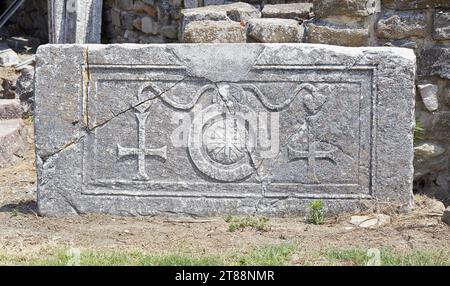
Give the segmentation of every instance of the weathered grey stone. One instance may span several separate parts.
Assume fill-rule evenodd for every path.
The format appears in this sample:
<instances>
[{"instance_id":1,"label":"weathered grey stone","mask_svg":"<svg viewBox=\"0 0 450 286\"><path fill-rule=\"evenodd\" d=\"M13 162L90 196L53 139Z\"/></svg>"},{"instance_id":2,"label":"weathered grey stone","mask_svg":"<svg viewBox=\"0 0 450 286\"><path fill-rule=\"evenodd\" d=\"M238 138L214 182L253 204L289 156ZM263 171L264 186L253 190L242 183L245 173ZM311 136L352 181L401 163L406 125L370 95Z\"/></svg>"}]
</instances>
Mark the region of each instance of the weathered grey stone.
<instances>
[{"instance_id":1,"label":"weathered grey stone","mask_svg":"<svg viewBox=\"0 0 450 286\"><path fill-rule=\"evenodd\" d=\"M321 18L326 18L338 16L351 17L365 17L373 14L379 10L380 6L380 0L313 0L314 8L314 13L316 17Z\"/></svg>"},{"instance_id":2,"label":"weathered grey stone","mask_svg":"<svg viewBox=\"0 0 450 286\"><path fill-rule=\"evenodd\" d=\"M162 27L160 32L162 33L160 34L167 38L172 39L177 39L178 35L178 25L168 25L163 27Z\"/></svg>"},{"instance_id":3,"label":"weathered grey stone","mask_svg":"<svg viewBox=\"0 0 450 286\"><path fill-rule=\"evenodd\" d=\"M419 46L417 42L413 40L404 39L402 40L396 40L384 43L384 46L399 47L414 49L415 50L419 48Z\"/></svg>"},{"instance_id":4,"label":"weathered grey stone","mask_svg":"<svg viewBox=\"0 0 450 286\"><path fill-rule=\"evenodd\" d=\"M428 8L443 7L450 7L450 4L448 0L416 0L412 1L410 0L382 0L383 4L383 7L391 9L405 10L420 9Z\"/></svg>"},{"instance_id":5,"label":"weathered grey stone","mask_svg":"<svg viewBox=\"0 0 450 286\"><path fill-rule=\"evenodd\" d=\"M141 19L141 31L147 34L156 34L159 32L159 28L158 24L152 17L146 16Z\"/></svg>"},{"instance_id":6,"label":"weathered grey stone","mask_svg":"<svg viewBox=\"0 0 450 286\"><path fill-rule=\"evenodd\" d=\"M116 9L111 9L110 11L111 15L111 19L112 23L115 27L120 27L121 25L121 15L120 10Z\"/></svg>"},{"instance_id":7,"label":"weathered grey stone","mask_svg":"<svg viewBox=\"0 0 450 286\"><path fill-rule=\"evenodd\" d=\"M309 23L306 25L307 37L307 42L312 43L317 43L335 45L347 46L352 47L365 46L369 44L369 30L364 28L354 28L342 27L324 23L318 22L313 23Z\"/></svg>"},{"instance_id":8,"label":"weathered grey stone","mask_svg":"<svg viewBox=\"0 0 450 286\"><path fill-rule=\"evenodd\" d=\"M246 42L246 38L244 28L238 22L228 21L209 21L198 21L190 22L185 28L183 34L182 42L189 43L242 43Z\"/></svg>"},{"instance_id":9,"label":"weathered grey stone","mask_svg":"<svg viewBox=\"0 0 450 286\"><path fill-rule=\"evenodd\" d=\"M450 106L450 83L448 83L444 90L444 99L447 105Z\"/></svg>"},{"instance_id":10,"label":"weathered grey stone","mask_svg":"<svg viewBox=\"0 0 450 286\"><path fill-rule=\"evenodd\" d=\"M434 39L441 40L445 40L450 39L450 11L448 11L436 10L433 17L433 35Z\"/></svg>"},{"instance_id":11,"label":"weathered grey stone","mask_svg":"<svg viewBox=\"0 0 450 286\"><path fill-rule=\"evenodd\" d=\"M443 214L442 219L442 221L449 225L450 225L450 207L447 207Z\"/></svg>"},{"instance_id":12,"label":"weathered grey stone","mask_svg":"<svg viewBox=\"0 0 450 286\"><path fill-rule=\"evenodd\" d=\"M3 78L1 82L1 88L2 86L1 95L2 99L12 99L16 98L15 90L16 86L16 82L15 78Z\"/></svg>"},{"instance_id":13,"label":"weathered grey stone","mask_svg":"<svg viewBox=\"0 0 450 286\"><path fill-rule=\"evenodd\" d=\"M188 9L191 8L197 8L198 6L198 0L185 0L183 1L184 5L184 8Z\"/></svg>"},{"instance_id":14,"label":"weathered grey stone","mask_svg":"<svg viewBox=\"0 0 450 286\"><path fill-rule=\"evenodd\" d=\"M446 150L444 146L431 142L421 142L414 147L414 174L416 178L422 177L427 175L431 173L437 173L445 169L448 161L445 154Z\"/></svg>"},{"instance_id":15,"label":"weathered grey stone","mask_svg":"<svg viewBox=\"0 0 450 286\"><path fill-rule=\"evenodd\" d=\"M432 112L437 110L439 106L437 93L438 95L439 88L437 85L428 83L429 84L419 84L417 87L420 95L424 104L428 111Z\"/></svg>"},{"instance_id":16,"label":"weathered grey stone","mask_svg":"<svg viewBox=\"0 0 450 286\"><path fill-rule=\"evenodd\" d=\"M388 12L380 18L376 24L376 30L378 37L386 39L403 39L413 37L423 37L427 34L426 17L424 13L414 12L398 12L394 13Z\"/></svg>"},{"instance_id":17,"label":"weathered grey stone","mask_svg":"<svg viewBox=\"0 0 450 286\"><path fill-rule=\"evenodd\" d=\"M414 100L415 57L412 50L396 48L350 48L322 45L290 44L241 44L129 45L46 45L38 48L35 87L35 118L39 214L56 215L98 212L127 215L175 214L189 215L240 214L297 215L306 213L310 202L316 199L322 200L328 214L360 210L364 205L382 202L409 209L412 203Z\"/></svg>"},{"instance_id":18,"label":"weathered grey stone","mask_svg":"<svg viewBox=\"0 0 450 286\"><path fill-rule=\"evenodd\" d=\"M19 63L18 55L10 48L9 47L8 45L0 43L0 66L4 67L8 67L13 66Z\"/></svg>"},{"instance_id":19,"label":"weathered grey stone","mask_svg":"<svg viewBox=\"0 0 450 286\"><path fill-rule=\"evenodd\" d=\"M17 119L22 117L22 111L19 100L14 99L0 99L0 120Z\"/></svg>"},{"instance_id":20,"label":"weathered grey stone","mask_svg":"<svg viewBox=\"0 0 450 286\"><path fill-rule=\"evenodd\" d=\"M448 140L450 137L450 112L446 111L440 111L442 112L437 112L433 114L432 120L430 128L425 128L425 135L436 140Z\"/></svg>"},{"instance_id":21,"label":"weathered grey stone","mask_svg":"<svg viewBox=\"0 0 450 286\"><path fill-rule=\"evenodd\" d=\"M49 41L52 43L100 43L101 37L102 11L103 0L48 0ZM123 2L122 0L119 4Z\"/></svg>"},{"instance_id":22,"label":"weathered grey stone","mask_svg":"<svg viewBox=\"0 0 450 286\"><path fill-rule=\"evenodd\" d=\"M26 130L23 123L22 119L11 119L9 120L0 120L0 168L6 167L15 163L23 157L25 148L26 140Z\"/></svg>"},{"instance_id":23,"label":"weathered grey stone","mask_svg":"<svg viewBox=\"0 0 450 286\"><path fill-rule=\"evenodd\" d=\"M116 4L120 9L127 10L132 10L134 7L134 1L132 0L116 0Z\"/></svg>"},{"instance_id":24,"label":"weathered grey stone","mask_svg":"<svg viewBox=\"0 0 450 286\"><path fill-rule=\"evenodd\" d=\"M266 43L295 43L302 42L304 29L296 20L288 19L266 18L258 18L256 19L251 19L247 22L246 31L247 35L257 42Z\"/></svg>"},{"instance_id":25,"label":"weathered grey stone","mask_svg":"<svg viewBox=\"0 0 450 286\"><path fill-rule=\"evenodd\" d=\"M438 144L437 144L430 142L423 142L414 147L414 154L417 159L423 160L427 160L431 158L436 157L445 153L445 148Z\"/></svg>"},{"instance_id":26,"label":"weathered grey stone","mask_svg":"<svg viewBox=\"0 0 450 286\"><path fill-rule=\"evenodd\" d=\"M231 4L225 5L218 5L202 7L191 9L185 9L181 11L182 16L181 25L182 30L188 24L193 21L199 21L206 20L217 21L230 20L238 22L245 21L249 19L261 17L261 12L250 4L239 2Z\"/></svg>"},{"instance_id":27,"label":"weathered grey stone","mask_svg":"<svg viewBox=\"0 0 450 286\"><path fill-rule=\"evenodd\" d=\"M214 5L221 5L226 4L227 0L203 0L203 2L205 6Z\"/></svg>"},{"instance_id":28,"label":"weathered grey stone","mask_svg":"<svg viewBox=\"0 0 450 286\"><path fill-rule=\"evenodd\" d=\"M23 112L28 113L26 114L31 114L33 110L34 100L34 66L26 66L21 70L21 74L17 80L16 85L16 96L20 100L22 107Z\"/></svg>"},{"instance_id":29,"label":"weathered grey stone","mask_svg":"<svg viewBox=\"0 0 450 286\"><path fill-rule=\"evenodd\" d=\"M267 18L276 18L297 19L308 19L312 11L313 5L312 3L291 3L289 4L265 5L262 11L262 17Z\"/></svg>"},{"instance_id":30,"label":"weathered grey stone","mask_svg":"<svg viewBox=\"0 0 450 286\"><path fill-rule=\"evenodd\" d=\"M438 76L445 79L450 79L450 46L435 46L424 49L418 65L418 74L424 76Z\"/></svg>"}]
</instances>

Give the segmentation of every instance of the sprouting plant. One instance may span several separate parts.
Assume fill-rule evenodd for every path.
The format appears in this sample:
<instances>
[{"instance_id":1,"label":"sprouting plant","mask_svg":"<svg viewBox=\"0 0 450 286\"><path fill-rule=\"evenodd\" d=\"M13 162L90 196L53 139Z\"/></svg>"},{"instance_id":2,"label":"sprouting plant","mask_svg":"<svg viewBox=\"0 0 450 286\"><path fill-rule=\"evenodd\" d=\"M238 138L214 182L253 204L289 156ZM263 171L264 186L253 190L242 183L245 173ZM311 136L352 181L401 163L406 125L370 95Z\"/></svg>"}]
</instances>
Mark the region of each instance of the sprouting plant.
<instances>
[{"instance_id":1,"label":"sprouting plant","mask_svg":"<svg viewBox=\"0 0 450 286\"><path fill-rule=\"evenodd\" d=\"M413 137L414 143L415 145L418 141L423 140L424 130L422 124L418 118L416 118L415 124Z\"/></svg>"},{"instance_id":2,"label":"sprouting plant","mask_svg":"<svg viewBox=\"0 0 450 286\"><path fill-rule=\"evenodd\" d=\"M324 223L324 208L323 201L319 200L315 200L310 203L308 207L309 211L308 213L307 222L312 224L319 225Z\"/></svg>"},{"instance_id":3,"label":"sprouting plant","mask_svg":"<svg viewBox=\"0 0 450 286\"><path fill-rule=\"evenodd\" d=\"M17 209L15 208L11 210L11 215L10 213L11 217L17 217L19 213Z\"/></svg>"}]
</instances>

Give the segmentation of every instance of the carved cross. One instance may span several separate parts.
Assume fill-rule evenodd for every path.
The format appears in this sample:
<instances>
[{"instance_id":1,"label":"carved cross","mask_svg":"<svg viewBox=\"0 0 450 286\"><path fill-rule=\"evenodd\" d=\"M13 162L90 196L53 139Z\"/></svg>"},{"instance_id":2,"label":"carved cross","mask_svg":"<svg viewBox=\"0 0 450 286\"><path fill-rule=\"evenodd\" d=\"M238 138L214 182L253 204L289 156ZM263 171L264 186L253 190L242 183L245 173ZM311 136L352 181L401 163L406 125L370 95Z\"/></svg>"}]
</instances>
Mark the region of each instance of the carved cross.
<instances>
[{"instance_id":1,"label":"carved cross","mask_svg":"<svg viewBox=\"0 0 450 286\"><path fill-rule=\"evenodd\" d=\"M296 150L289 146L287 146L288 156L288 160L291 161L299 159L307 159L307 176L308 180L314 183L320 183L316 175L316 159L328 159L334 161L334 154L337 150L323 151L316 151L319 142L314 142L310 133L308 129L308 150L304 151L300 151Z\"/></svg>"},{"instance_id":2,"label":"carved cross","mask_svg":"<svg viewBox=\"0 0 450 286\"><path fill-rule=\"evenodd\" d=\"M165 159L167 158L167 145L160 148L152 149L146 149L146 122L149 115L149 111L144 113L135 113L136 117L138 121L138 148L125 148L117 144L119 158L126 156L137 156L138 162L138 173L135 179L140 180L148 180L149 178L146 172L145 162L146 156L156 156Z\"/></svg>"}]
</instances>

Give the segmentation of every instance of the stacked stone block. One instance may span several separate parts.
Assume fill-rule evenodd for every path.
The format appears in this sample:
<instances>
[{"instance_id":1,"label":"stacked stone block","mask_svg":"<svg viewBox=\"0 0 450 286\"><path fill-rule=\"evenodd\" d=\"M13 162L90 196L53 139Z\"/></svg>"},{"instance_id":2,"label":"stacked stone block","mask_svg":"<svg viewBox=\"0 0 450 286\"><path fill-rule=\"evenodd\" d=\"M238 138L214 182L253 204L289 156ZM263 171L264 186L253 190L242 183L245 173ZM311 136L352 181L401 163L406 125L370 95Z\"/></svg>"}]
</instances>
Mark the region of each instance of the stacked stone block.
<instances>
[{"instance_id":1,"label":"stacked stone block","mask_svg":"<svg viewBox=\"0 0 450 286\"><path fill-rule=\"evenodd\" d=\"M104 42L121 43L125 42L140 43L185 42L280 42L302 42L304 27L299 25L306 19L310 19L312 8L312 1L299 1L285 0L253 0L240 2L219 0L104 0L103 30ZM263 18L253 23L249 28L248 19ZM252 31L251 36L246 32L250 29ZM286 33L281 37L274 34ZM188 24L195 21L200 23ZM283 28L288 25L287 31Z\"/></svg>"},{"instance_id":2,"label":"stacked stone block","mask_svg":"<svg viewBox=\"0 0 450 286\"><path fill-rule=\"evenodd\" d=\"M375 26L375 31L378 38L378 45L396 46L405 47L413 49L418 59L417 70L417 84L416 113L417 122L422 126L424 134L418 138L415 148L415 176L416 190L431 193L449 202L450 186L449 158L450 154L450 102L448 101L450 89L450 2L436 0L400 1L384 0L383 9Z\"/></svg>"},{"instance_id":3,"label":"stacked stone block","mask_svg":"<svg viewBox=\"0 0 450 286\"><path fill-rule=\"evenodd\" d=\"M14 36L20 36L25 35L39 39L42 43L46 43L48 40L47 6L46 1L40 0L27 0L8 21L0 31L0 38L6 38ZM14 0L2 0L0 4L0 11L4 11Z\"/></svg>"},{"instance_id":4,"label":"stacked stone block","mask_svg":"<svg viewBox=\"0 0 450 286\"><path fill-rule=\"evenodd\" d=\"M120 43L156 43L173 42L178 41L178 31L179 21L181 16L182 0L104 0L103 27L103 37L105 42Z\"/></svg>"}]
</instances>

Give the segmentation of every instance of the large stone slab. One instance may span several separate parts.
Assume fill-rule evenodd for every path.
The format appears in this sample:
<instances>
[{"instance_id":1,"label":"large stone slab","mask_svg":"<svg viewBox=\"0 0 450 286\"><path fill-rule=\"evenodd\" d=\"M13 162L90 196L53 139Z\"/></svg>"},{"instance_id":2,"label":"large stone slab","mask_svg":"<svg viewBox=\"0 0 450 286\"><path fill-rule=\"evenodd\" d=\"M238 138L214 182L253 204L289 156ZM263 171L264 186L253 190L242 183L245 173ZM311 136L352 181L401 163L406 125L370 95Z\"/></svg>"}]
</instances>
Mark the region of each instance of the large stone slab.
<instances>
[{"instance_id":1,"label":"large stone slab","mask_svg":"<svg viewBox=\"0 0 450 286\"><path fill-rule=\"evenodd\" d=\"M60 44L65 43L100 43L101 39L102 11L103 0L48 0L48 7L49 39L50 43Z\"/></svg>"},{"instance_id":2,"label":"large stone slab","mask_svg":"<svg viewBox=\"0 0 450 286\"><path fill-rule=\"evenodd\" d=\"M0 120L0 169L14 164L19 161L23 158L26 146L26 131L25 126L23 121L19 117L19 119Z\"/></svg>"},{"instance_id":3,"label":"large stone slab","mask_svg":"<svg viewBox=\"0 0 450 286\"><path fill-rule=\"evenodd\" d=\"M415 56L411 50L398 48L351 48L306 44L204 44L128 45L45 45L38 49L35 88L35 117L39 212L43 215L75 214L97 212L126 215L178 214L185 215L243 214L296 215L305 213L311 200L322 200L328 213L355 211L368 204L389 203L408 210L412 202Z\"/></svg>"}]
</instances>

